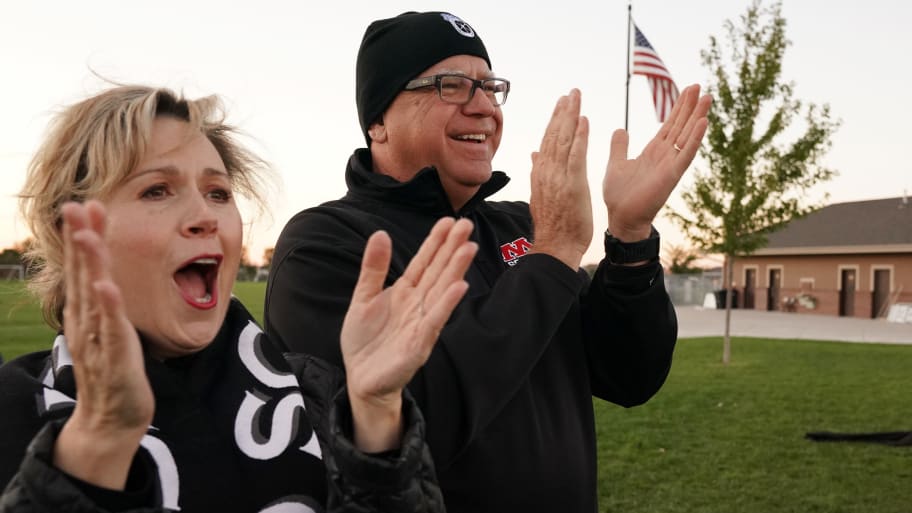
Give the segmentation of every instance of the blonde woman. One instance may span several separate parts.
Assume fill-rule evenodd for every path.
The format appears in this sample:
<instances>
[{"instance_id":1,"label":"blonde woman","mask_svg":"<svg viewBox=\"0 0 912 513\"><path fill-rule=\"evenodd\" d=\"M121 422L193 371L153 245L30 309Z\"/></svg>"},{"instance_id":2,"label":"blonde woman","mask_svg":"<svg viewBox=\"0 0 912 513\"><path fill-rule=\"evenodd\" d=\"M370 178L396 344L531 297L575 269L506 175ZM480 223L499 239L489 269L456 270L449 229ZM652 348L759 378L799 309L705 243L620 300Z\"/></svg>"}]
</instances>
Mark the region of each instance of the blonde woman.
<instances>
[{"instance_id":1,"label":"blonde woman","mask_svg":"<svg viewBox=\"0 0 912 513\"><path fill-rule=\"evenodd\" d=\"M436 336L467 287L462 278L477 248L468 240L470 222L445 220L436 225L400 281L383 289L391 252L390 238L381 231L365 247L361 276L340 336L348 376L307 355L279 355L231 291L241 258L242 222L235 200L237 194L259 201L263 162L236 142L234 131L225 124L216 99L187 100L165 89L117 86L60 112L32 163L22 194L23 213L36 239L32 256L41 265L32 283L49 324L59 331L51 350L24 356L0 367L0 488L0 511L285 511L443 511L443 505L425 444L421 414L402 389L432 349Z\"/></svg>"}]
</instances>

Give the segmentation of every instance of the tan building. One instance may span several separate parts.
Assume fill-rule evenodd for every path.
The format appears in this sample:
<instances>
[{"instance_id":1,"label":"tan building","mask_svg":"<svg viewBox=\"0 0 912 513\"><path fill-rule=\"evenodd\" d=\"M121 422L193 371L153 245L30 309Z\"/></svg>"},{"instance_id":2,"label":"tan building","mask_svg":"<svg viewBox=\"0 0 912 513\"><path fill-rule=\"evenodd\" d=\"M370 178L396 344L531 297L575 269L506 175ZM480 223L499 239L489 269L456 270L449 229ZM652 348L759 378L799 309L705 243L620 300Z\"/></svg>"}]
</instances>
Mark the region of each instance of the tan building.
<instances>
[{"instance_id":1,"label":"tan building","mask_svg":"<svg viewBox=\"0 0 912 513\"><path fill-rule=\"evenodd\" d=\"M768 245L751 256L735 259L734 275L738 307L765 310L779 310L866 318L886 316L891 304L912 302L912 201L905 197L833 204L795 221L770 236Z\"/></svg>"}]
</instances>

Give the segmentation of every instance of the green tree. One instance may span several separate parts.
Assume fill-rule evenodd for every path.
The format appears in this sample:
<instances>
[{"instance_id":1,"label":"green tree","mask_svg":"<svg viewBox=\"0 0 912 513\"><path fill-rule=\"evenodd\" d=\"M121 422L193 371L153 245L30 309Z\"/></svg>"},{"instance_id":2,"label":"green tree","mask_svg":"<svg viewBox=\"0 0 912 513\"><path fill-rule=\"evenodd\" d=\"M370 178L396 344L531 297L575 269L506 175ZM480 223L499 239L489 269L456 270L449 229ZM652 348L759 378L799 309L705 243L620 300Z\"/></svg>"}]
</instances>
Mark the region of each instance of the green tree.
<instances>
[{"instance_id":1,"label":"green tree","mask_svg":"<svg viewBox=\"0 0 912 513\"><path fill-rule=\"evenodd\" d=\"M249 251L247 247L242 245L240 262L237 277L237 281L252 281L256 273L257 266L250 260Z\"/></svg>"},{"instance_id":2,"label":"green tree","mask_svg":"<svg viewBox=\"0 0 912 513\"><path fill-rule=\"evenodd\" d=\"M0 264L11 265L19 265L23 264L22 255L18 249L12 248L7 248L0 252Z\"/></svg>"},{"instance_id":3,"label":"green tree","mask_svg":"<svg viewBox=\"0 0 912 513\"><path fill-rule=\"evenodd\" d=\"M702 272L702 268L694 266L693 263L702 256L699 252L687 247L679 245L671 245L665 253L666 255L663 265L671 274L696 274Z\"/></svg>"},{"instance_id":4,"label":"green tree","mask_svg":"<svg viewBox=\"0 0 912 513\"><path fill-rule=\"evenodd\" d=\"M723 24L728 36L726 48L712 35L708 49L701 52L702 62L712 72L708 91L715 100L708 116L707 142L699 153L708 165L708 170L696 170L693 184L684 190L682 197L689 213L669 209L668 216L682 227L690 241L705 252L725 255L724 286L727 290L723 363L730 361L730 321L734 259L738 256L748 255L767 244L766 236L787 223L820 207L823 203L813 204L807 200L807 191L817 184L832 178L836 173L818 163L831 145L831 137L840 123L831 118L829 105L819 106L793 98L794 84L781 79L782 59L789 42L785 34L786 22L781 13L781 3L763 6L761 0L754 0L736 26L730 19ZM801 117L803 126L789 128L796 115Z\"/></svg>"},{"instance_id":5,"label":"green tree","mask_svg":"<svg viewBox=\"0 0 912 513\"><path fill-rule=\"evenodd\" d=\"M271 266L271 262L274 255L275 247L269 247L264 250L262 260L262 265L261 267L269 269Z\"/></svg>"}]
</instances>

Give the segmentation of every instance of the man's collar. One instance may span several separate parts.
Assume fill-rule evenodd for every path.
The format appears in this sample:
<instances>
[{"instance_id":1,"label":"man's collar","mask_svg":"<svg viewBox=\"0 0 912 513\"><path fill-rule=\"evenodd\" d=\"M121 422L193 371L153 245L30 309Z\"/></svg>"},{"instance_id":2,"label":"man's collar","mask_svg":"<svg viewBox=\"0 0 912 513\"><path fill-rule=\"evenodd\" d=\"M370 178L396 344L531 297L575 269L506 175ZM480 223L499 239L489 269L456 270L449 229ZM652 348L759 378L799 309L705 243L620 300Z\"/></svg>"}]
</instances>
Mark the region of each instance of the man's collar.
<instances>
[{"instance_id":1,"label":"man's collar","mask_svg":"<svg viewBox=\"0 0 912 513\"><path fill-rule=\"evenodd\" d=\"M490 179L482 185L476 193L458 212L454 212L439 177L437 169L431 166L423 168L411 179L405 182L400 182L389 176L373 172L371 155L369 149L362 148L355 151L350 159L346 174L346 180L349 190L360 195L365 195L383 201L390 202L441 215L461 215L471 211L488 197L500 190L509 182L509 177L501 171L494 171Z\"/></svg>"}]
</instances>

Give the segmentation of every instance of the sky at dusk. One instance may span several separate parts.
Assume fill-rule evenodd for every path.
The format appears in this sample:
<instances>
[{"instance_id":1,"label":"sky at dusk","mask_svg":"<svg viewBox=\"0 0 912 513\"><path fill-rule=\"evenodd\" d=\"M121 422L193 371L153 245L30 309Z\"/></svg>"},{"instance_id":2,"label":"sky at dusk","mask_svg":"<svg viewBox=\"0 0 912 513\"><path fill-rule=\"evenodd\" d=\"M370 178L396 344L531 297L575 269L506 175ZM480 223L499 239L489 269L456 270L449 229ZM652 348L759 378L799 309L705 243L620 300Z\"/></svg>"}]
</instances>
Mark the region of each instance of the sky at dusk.
<instances>
[{"instance_id":1,"label":"sky at dusk","mask_svg":"<svg viewBox=\"0 0 912 513\"><path fill-rule=\"evenodd\" d=\"M276 176L270 199L270 215L253 220L248 213L247 244L255 260L274 242L284 224L297 211L343 195L345 191L343 172L351 151L364 144L357 120L354 97L355 56L365 27L373 20L412 10L449 10L472 25L486 43L496 75L512 80L512 90L504 111L504 135L493 168L508 172L513 181L492 199L529 200L530 153L537 148L556 100L575 86L582 91L583 112L591 122L588 164L597 232L584 263L600 259L601 232L607 225L600 189L612 130L624 126L627 0L545 2L437 1L236 2L194 1L127 2L88 0L78 2L17 2L6 5L0 21L0 64L3 70L0 145L0 247L8 247L30 235L18 218L16 200L28 161L39 144L51 114L108 86L98 76L117 82L167 86L193 97L218 93L227 105L230 122L249 134L248 143L273 166ZM909 156L912 102L907 95L912 75L905 58L912 52L912 4L899 0L874 0L859 3L786 0L782 6L791 45L786 52L782 78L795 83L795 98L829 107L842 124L823 163L840 175L814 189L816 199L829 193L831 203L912 195L912 167ZM707 48L710 35L725 38L724 21L737 19L750 4L746 1L718 0L667 1L643 0L633 2L633 18L667 65L680 90L692 83L706 84L710 73L701 63L700 51ZM659 128L645 77L634 76L629 86L630 153L635 156ZM656 222L665 244L686 244L677 227L661 217ZM668 203L680 209L679 192L689 184L686 176ZM698 158L692 168L705 166Z\"/></svg>"}]
</instances>

